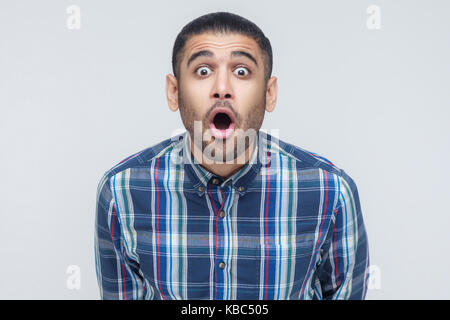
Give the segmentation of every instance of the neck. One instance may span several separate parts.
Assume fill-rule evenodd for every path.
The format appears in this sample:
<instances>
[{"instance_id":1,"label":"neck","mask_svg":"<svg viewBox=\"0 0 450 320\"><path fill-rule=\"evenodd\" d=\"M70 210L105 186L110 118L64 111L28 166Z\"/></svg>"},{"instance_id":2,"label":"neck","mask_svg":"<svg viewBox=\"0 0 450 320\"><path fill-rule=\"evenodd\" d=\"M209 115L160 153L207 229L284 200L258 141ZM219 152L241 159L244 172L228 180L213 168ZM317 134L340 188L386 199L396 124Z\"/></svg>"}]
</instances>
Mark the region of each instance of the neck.
<instances>
[{"instance_id":1,"label":"neck","mask_svg":"<svg viewBox=\"0 0 450 320\"><path fill-rule=\"evenodd\" d=\"M225 179L229 177L240 170L250 159L255 149L255 141L251 142L248 148L230 163L215 163L217 162L209 163L206 159L203 153L191 140L190 142L191 148L191 152L196 161L204 168L210 172L216 175L220 176Z\"/></svg>"}]
</instances>

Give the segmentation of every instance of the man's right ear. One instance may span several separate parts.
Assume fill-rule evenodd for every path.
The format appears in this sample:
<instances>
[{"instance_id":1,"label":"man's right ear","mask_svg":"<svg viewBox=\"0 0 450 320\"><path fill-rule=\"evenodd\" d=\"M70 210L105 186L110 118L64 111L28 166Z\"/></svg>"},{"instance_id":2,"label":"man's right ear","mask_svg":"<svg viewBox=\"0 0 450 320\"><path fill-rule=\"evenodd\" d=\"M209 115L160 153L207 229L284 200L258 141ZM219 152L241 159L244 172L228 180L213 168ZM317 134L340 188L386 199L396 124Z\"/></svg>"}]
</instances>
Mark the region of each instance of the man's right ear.
<instances>
[{"instance_id":1,"label":"man's right ear","mask_svg":"<svg viewBox=\"0 0 450 320\"><path fill-rule=\"evenodd\" d=\"M167 74L166 79L166 95L168 103L169 109L174 112L178 110L179 107L178 102L178 82L176 77L171 74Z\"/></svg>"}]
</instances>

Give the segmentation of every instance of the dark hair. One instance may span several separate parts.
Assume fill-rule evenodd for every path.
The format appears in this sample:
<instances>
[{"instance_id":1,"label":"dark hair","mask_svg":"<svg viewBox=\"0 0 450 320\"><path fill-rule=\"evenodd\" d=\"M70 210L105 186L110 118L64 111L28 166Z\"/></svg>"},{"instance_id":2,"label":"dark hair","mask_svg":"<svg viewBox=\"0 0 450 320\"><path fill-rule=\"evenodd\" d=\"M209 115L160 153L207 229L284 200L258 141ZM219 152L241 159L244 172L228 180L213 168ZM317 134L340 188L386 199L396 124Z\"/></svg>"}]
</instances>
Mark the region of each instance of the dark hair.
<instances>
[{"instance_id":1,"label":"dark hair","mask_svg":"<svg viewBox=\"0 0 450 320\"><path fill-rule=\"evenodd\" d=\"M180 61L181 61L185 51L184 47L186 42L191 36L201 34L205 32L232 33L239 33L253 38L258 44L263 54L265 77L265 83L270 78L272 71L272 66L273 62L271 45L269 40L264 34L259 27L252 22L238 15L227 12L214 12L199 17L187 24L178 35L175 41L172 54L172 67L174 76L178 78L180 73Z\"/></svg>"}]
</instances>

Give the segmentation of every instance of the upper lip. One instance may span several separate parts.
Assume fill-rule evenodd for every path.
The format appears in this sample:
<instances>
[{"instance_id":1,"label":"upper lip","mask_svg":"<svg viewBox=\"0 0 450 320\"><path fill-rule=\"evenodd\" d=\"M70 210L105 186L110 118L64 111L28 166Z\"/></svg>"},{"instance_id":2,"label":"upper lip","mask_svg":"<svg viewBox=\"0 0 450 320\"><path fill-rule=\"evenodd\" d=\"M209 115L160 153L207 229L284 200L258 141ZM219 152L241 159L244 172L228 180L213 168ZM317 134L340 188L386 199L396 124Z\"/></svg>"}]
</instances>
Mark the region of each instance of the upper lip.
<instances>
[{"instance_id":1,"label":"upper lip","mask_svg":"<svg viewBox=\"0 0 450 320\"><path fill-rule=\"evenodd\" d=\"M215 116L219 113L224 113L228 115L231 120L232 124L233 123L235 122L235 118L233 113L230 108L224 107L216 107L211 113L209 117L209 123L212 123L214 119Z\"/></svg>"}]
</instances>

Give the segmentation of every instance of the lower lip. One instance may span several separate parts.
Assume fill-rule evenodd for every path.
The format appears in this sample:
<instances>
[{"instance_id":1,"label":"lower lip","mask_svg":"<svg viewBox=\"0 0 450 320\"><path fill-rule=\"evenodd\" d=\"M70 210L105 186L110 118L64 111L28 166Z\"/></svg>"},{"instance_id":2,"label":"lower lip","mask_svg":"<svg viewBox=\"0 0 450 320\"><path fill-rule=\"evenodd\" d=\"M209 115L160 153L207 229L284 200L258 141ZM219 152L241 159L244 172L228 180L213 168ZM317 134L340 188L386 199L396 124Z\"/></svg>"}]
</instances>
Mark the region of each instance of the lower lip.
<instances>
[{"instance_id":1,"label":"lower lip","mask_svg":"<svg viewBox=\"0 0 450 320\"><path fill-rule=\"evenodd\" d=\"M225 129L226 130L218 129L217 129L213 123L210 123L210 127L212 135L217 138L220 139L225 139L229 138L232 134L234 130L235 126L234 122L230 124L229 128Z\"/></svg>"}]
</instances>

